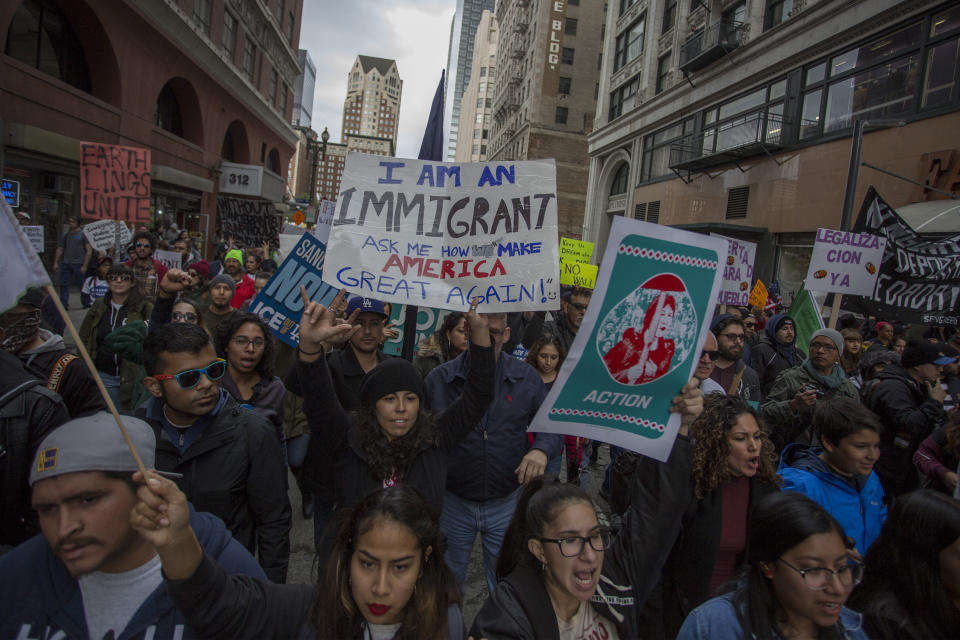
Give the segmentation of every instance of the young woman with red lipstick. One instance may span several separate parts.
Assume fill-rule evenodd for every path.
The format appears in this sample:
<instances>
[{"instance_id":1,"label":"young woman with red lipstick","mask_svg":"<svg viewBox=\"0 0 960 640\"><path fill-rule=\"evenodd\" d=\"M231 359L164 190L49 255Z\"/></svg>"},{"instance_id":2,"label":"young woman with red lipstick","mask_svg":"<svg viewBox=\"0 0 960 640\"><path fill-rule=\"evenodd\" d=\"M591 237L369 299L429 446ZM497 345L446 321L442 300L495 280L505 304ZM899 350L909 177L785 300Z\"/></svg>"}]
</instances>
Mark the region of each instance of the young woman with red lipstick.
<instances>
[{"instance_id":1,"label":"young woman with red lipstick","mask_svg":"<svg viewBox=\"0 0 960 640\"><path fill-rule=\"evenodd\" d=\"M677 640L780 640L785 638L800 640L867 640L860 615L843 606L863 575L864 566L851 548L841 525L819 505L800 493L785 491L767 496L757 504L751 516L751 532L743 570L734 588L694 609L681 626Z\"/></svg>"}]
</instances>

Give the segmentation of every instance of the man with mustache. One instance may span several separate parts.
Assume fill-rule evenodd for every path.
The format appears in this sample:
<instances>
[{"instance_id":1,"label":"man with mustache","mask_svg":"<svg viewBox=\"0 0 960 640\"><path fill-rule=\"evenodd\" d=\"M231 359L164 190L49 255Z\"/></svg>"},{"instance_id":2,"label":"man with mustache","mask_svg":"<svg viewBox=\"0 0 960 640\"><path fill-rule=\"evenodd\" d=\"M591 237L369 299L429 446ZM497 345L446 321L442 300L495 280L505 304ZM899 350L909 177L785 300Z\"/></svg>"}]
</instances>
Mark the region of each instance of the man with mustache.
<instances>
[{"instance_id":1,"label":"man with mustache","mask_svg":"<svg viewBox=\"0 0 960 640\"><path fill-rule=\"evenodd\" d=\"M289 556L289 534L291 526L291 510L286 489L286 469L278 435L267 419L242 406L220 387L220 380L226 371L226 362L218 357L207 333L199 326L183 323L161 325L149 333L143 345L144 385L154 397L136 412L152 426L157 438L157 469L183 474L176 483L198 510L207 511L223 519L235 538L252 553L255 549L268 578L277 583L285 582Z\"/></svg>"},{"instance_id":2,"label":"man with mustache","mask_svg":"<svg viewBox=\"0 0 960 640\"><path fill-rule=\"evenodd\" d=\"M130 525L131 510L137 501L137 485L131 477L137 466L112 416L104 411L63 423L42 439L30 467L31 503L37 514L42 534L34 536L0 558L0 638L153 638L157 640L196 637L168 598L157 553ZM263 577L263 572L248 552L234 540L218 518L191 510L190 522L199 534L200 546L230 573ZM132 442L147 468L154 465L155 437L149 426L139 419L124 416L124 423Z\"/></svg>"}]
</instances>

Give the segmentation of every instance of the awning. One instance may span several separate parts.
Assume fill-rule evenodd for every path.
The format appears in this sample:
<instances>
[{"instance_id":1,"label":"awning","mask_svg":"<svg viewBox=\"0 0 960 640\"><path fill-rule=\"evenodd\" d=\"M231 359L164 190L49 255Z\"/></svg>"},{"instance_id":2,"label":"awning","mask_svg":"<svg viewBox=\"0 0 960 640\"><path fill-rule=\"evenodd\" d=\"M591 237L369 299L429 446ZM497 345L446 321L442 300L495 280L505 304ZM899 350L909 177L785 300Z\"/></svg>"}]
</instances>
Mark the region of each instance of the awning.
<instances>
[{"instance_id":1,"label":"awning","mask_svg":"<svg viewBox=\"0 0 960 640\"><path fill-rule=\"evenodd\" d=\"M897 214L918 233L931 234L951 234L960 233L960 200L934 200L914 203L896 208Z\"/></svg>"}]
</instances>

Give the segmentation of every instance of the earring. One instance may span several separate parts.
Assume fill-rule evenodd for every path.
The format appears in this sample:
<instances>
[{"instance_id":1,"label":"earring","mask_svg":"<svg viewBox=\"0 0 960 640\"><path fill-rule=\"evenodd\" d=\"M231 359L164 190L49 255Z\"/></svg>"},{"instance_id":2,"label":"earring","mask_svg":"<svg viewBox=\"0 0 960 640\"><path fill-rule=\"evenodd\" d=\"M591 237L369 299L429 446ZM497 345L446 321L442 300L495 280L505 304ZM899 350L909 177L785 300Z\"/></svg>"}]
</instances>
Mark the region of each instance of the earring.
<instances>
[{"instance_id":1,"label":"earring","mask_svg":"<svg viewBox=\"0 0 960 640\"><path fill-rule=\"evenodd\" d=\"M769 567L765 566L761 566L761 569L763 573L766 578L772 578L773 573L771 569Z\"/></svg>"},{"instance_id":2,"label":"earring","mask_svg":"<svg viewBox=\"0 0 960 640\"><path fill-rule=\"evenodd\" d=\"M541 574L544 575L545 575L546 571L546 563L541 561Z\"/></svg>"}]
</instances>

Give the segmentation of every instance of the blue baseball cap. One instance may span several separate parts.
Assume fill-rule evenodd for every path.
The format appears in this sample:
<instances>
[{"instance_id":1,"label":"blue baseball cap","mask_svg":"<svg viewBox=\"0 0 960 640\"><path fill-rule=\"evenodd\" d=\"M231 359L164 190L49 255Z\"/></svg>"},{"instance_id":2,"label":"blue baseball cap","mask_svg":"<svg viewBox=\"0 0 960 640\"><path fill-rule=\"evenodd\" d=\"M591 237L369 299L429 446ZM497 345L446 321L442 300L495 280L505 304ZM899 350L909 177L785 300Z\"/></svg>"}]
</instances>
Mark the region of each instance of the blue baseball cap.
<instances>
[{"instance_id":1,"label":"blue baseball cap","mask_svg":"<svg viewBox=\"0 0 960 640\"><path fill-rule=\"evenodd\" d=\"M360 313L373 313L381 315L386 318L387 316L383 302L375 299L360 297L352 297L348 302L345 314L349 317L354 311L359 310Z\"/></svg>"}]
</instances>

